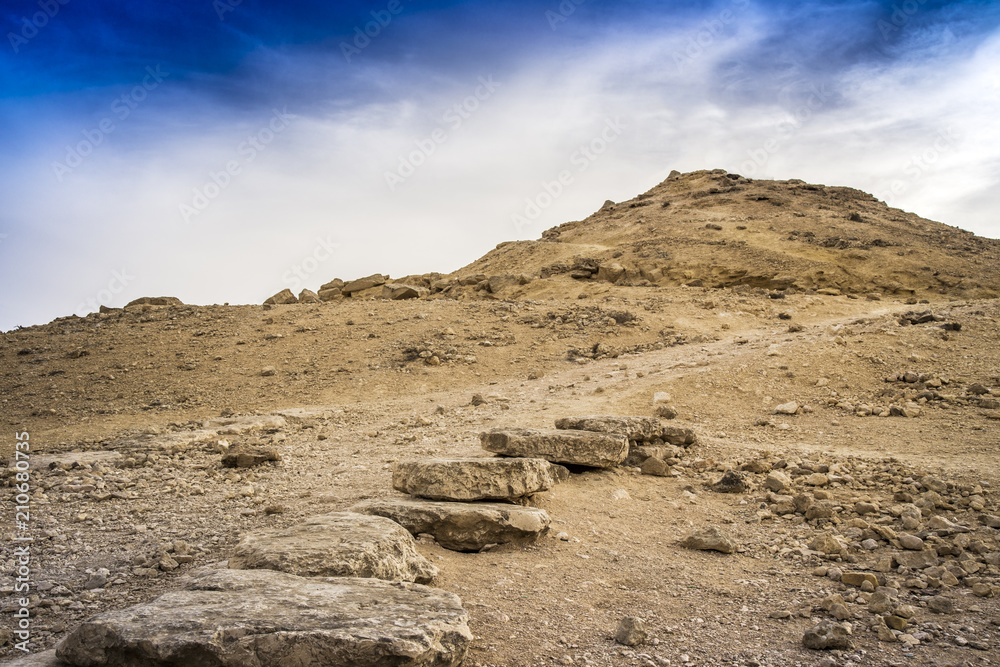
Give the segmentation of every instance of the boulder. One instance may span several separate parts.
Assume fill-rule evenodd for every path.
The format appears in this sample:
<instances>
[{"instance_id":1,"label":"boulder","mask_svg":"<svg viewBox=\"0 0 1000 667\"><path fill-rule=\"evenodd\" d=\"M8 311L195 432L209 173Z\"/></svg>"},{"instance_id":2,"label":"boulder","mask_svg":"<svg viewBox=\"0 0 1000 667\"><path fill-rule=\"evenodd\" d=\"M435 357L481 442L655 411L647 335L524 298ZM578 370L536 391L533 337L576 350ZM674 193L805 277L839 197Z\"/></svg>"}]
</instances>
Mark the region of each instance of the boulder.
<instances>
[{"instance_id":1,"label":"boulder","mask_svg":"<svg viewBox=\"0 0 1000 667\"><path fill-rule=\"evenodd\" d=\"M318 293L319 299L323 302L329 302L343 299L344 296L340 288L330 288L328 289L321 289Z\"/></svg>"},{"instance_id":2,"label":"boulder","mask_svg":"<svg viewBox=\"0 0 1000 667\"><path fill-rule=\"evenodd\" d=\"M625 436L581 430L497 429L480 434L481 446L488 451L508 456L533 457L542 458L552 462L602 468L614 467L624 462L629 452L628 440Z\"/></svg>"},{"instance_id":3,"label":"boulder","mask_svg":"<svg viewBox=\"0 0 1000 667\"><path fill-rule=\"evenodd\" d=\"M297 299L290 289L285 289L264 301L264 305L281 305L297 303Z\"/></svg>"},{"instance_id":4,"label":"boulder","mask_svg":"<svg viewBox=\"0 0 1000 667\"><path fill-rule=\"evenodd\" d=\"M704 529L690 534L682 540L681 545L687 548L698 550L712 550L727 554L735 553L736 547L735 542L727 535L722 531L716 527L709 527Z\"/></svg>"},{"instance_id":5,"label":"boulder","mask_svg":"<svg viewBox=\"0 0 1000 667\"><path fill-rule=\"evenodd\" d=\"M465 459L429 459L396 463L393 470L393 488L405 493L435 500L464 501L489 500L512 500L550 489L569 474L565 469L538 458L469 458Z\"/></svg>"},{"instance_id":6,"label":"boulder","mask_svg":"<svg viewBox=\"0 0 1000 667\"><path fill-rule=\"evenodd\" d=\"M115 666L171 667L181 665L208 667L239 666L298 667L310 665L373 667L386 665L456 667L462 663L473 638L468 626L468 615L455 595L425 586L354 578L306 578L267 570L245 571L223 570L209 572L190 581L182 590L170 592L144 604L99 614L82 623L57 645L56 654L62 661L81 667L102 665Z\"/></svg>"},{"instance_id":7,"label":"boulder","mask_svg":"<svg viewBox=\"0 0 1000 667\"><path fill-rule=\"evenodd\" d=\"M495 275L488 278L489 291L493 294L499 294L505 290L511 288L518 286L522 284L519 277L514 275Z\"/></svg>"},{"instance_id":8,"label":"boulder","mask_svg":"<svg viewBox=\"0 0 1000 667\"><path fill-rule=\"evenodd\" d=\"M359 292L384 285L389 277L379 274L374 274L369 276L348 282L341 287L342 293L346 296Z\"/></svg>"},{"instance_id":9,"label":"boulder","mask_svg":"<svg viewBox=\"0 0 1000 667\"><path fill-rule=\"evenodd\" d=\"M428 289L423 287L397 283L384 285L382 288L382 298L389 300L402 300L418 298L428 294Z\"/></svg>"},{"instance_id":10,"label":"boulder","mask_svg":"<svg viewBox=\"0 0 1000 667\"><path fill-rule=\"evenodd\" d=\"M663 437L664 427L658 418L626 416L581 416L558 419L555 423L557 429L564 430L578 430L623 435L630 440L641 442L649 442Z\"/></svg>"},{"instance_id":11,"label":"boulder","mask_svg":"<svg viewBox=\"0 0 1000 667\"><path fill-rule=\"evenodd\" d=\"M341 279L337 278L322 285L319 290L321 292L325 290L330 290L332 289L341 290L346 283Z\"/></svg>"},{"instance_id":12,"label":"boulder","mask_svg":"<svg viewBox=\"0 0 1000 667\"><path fill-rule=\"evenodd\" d=\"M597 275L598 280L615 283L625 277L626 271L622 265L612 262L612 263L599 264Z\"/></svg>"},{"instance_id":13,"label":"boulder","mask_svg":"<svg viewBox=\"0 0 1000 667\"><path fill-rule=\"evenodd\" d=\"M316 292L308 289L303 289L300 293L298 297L298 303L308 303L313 304L322 302L321 300Z\"/></svg>"},{"instance_id":14,"label":"boulder","mask_svg":"<svg viewBox=\"0 0 1000 667\"><path fill-rule=\"evenodd\" d=\"M375 578L393 581L414 581L428 584L438 573L438 569L417 552L413 537L397 523L384 517L344 512L313 517L295 525L248 534L242 538L229 562L232 569L271 569L302 576L334 576Z\"/></svg>"},{"instance_id":15,"label":"boulder","mask_svg":"<svg viewBox=\"0 0 1000 667\"><path fill-rule=\"evenodd\" d=\"M349 511L385 517L399 524L413 535L431 534L442 547L457 551L478 551L487 545L533 539L547 530L550 523L549 515L542 509L517 505L488 503L438 502L405 499L368 500L352 507Z\"/></svg>"}]
</instances>

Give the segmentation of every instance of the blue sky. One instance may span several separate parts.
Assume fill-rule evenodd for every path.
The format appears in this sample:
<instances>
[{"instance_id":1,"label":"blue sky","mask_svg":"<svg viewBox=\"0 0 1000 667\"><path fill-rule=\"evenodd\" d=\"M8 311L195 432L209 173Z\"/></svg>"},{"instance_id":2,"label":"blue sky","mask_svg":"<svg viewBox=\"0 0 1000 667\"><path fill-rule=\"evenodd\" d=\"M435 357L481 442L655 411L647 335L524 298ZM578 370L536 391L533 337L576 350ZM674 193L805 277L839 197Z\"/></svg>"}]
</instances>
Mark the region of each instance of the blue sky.
<instances>
[{"instance_id":1,"label":"blue sky","mask_svg":"<svg viewBox=\"0 0 1000 667\"><path fill-rule=\"evenodd\" d=\"M625 200L663 180L672 169L724 168L755 178L789 178L859 187L898 207L991 237L1000 237L1000 2L756 2L749 0L678 3L600 0L453 2L394 1L280 4L241 0L114 3L98 0L20 0L3 4L0 71L0 329L6 330L149 295L172 295L191 303L258 303L281 288L314 288L335 277L455 270L504 240L537 237L550 226L589 215L607 199Z\"/></svg>"}]
</instances>

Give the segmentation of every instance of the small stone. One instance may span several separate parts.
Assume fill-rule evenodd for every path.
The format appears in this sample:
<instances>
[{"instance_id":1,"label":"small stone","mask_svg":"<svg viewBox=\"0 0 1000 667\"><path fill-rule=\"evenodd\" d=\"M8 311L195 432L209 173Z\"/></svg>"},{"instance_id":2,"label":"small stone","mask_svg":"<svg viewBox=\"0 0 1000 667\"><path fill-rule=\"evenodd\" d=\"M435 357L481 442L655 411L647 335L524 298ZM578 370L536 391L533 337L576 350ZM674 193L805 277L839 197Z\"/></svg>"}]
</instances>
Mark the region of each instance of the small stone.
<instances>
[{"instance_id":1,"label":"small stone","mask_svg":"<svg viewBox=\"0 0 1000 667\"><path fill-rule=\"evenodd\" d=\"M830 481L828 475L821 473L813 473L804 479L805 484L812 486L824 486L828 485Z\"/></svg>"},{"instance_id":2,"label":"small stone","mask_svg":"<svg viewBox=\"0 0 1000 667\"><path fill-rule=\"evenodd\" d=\"M889 615L883 618L887 626L894 630L901 631L905 630L908 623L906 619L895 615Z\"/></svg>"},{"instance_id":3,"label":"small stone","mask_svg":"<svg viewBox=\"0 0 1000 667\"><path fill-rule=\"evenodd\" d=\"M867 607L871 613L880 615L888 613L892 610L892 600L885 592L876 592L869 598Z\"/></svg>"},{"instance_id":4,"label":"small stone","mask_svg":"<svg viewBox=\"0 0 1000 667\"><path fill-rule=\"evenodd\" d=\"M928 602L928 607L932 612L940 614L952 614L955 610L955 602L952 598L942 595L938 595L931 598Z\"/></svg>"},{"instance_id":5,"label":"small stone","mask_svg":"<svg viewBox=\"0 0 1000 667\"><path fill-rule=\"evenodd\" d=\"M714 483L711 488L718 493L744 493L749 489L743 473L732 470L727 470L722 478Z\"/></svg>"},{"instance_id":6,"label":"small stone","mask_svg":"<svg viewBox=\"0 0 1000 667\"><path fill-rule=\"evenodd\" d=\"M671 475L671 467L662 460L656 457L648 457L640 466L641 472L646 475L665 477Z\"/></svg>"},{"instance_id":7,"label":"small stone","mask_svg":"<svg viewBox=\"0 0 1000 667\"><path fill-rule=\"evenodd\" d=\"M879 641L890 643L897 641L896 636L890 628L882 623L877 626L877 633Z\"/></svg>"},{"instance_id":8,"label":"small stone","mask_svg":"<svg viewBox=\"0 0 1000 667\"><path fill-rule=\"evenodd\" d=\"M972 591L975 596L983 598L992 597L993 593L992 587L986 584L981 583L973 584Z\"/></svg>"},{"instance_id":9,"label":"small stone","mask_svg":"<svg viewBox=\"0 0 1000 667\"><path fill-rule=\"evenodd\" d=\"M641 618L633 617L624 617L619 624L615 636L615 641L620 644L632 647L640 645L645 643L648 635L645 623Z\"/></svg>"},{"instance_id":10,"label":"small stone","mask_svg":"<svg viewBox=\"0 0 1000 667\"><path fill-rule=\"evenodd\" d=\"M844 584L852 586L859 587L868 582L872 587L872 591L878 584L878 579L874 574L863 572L846 572L842 575L841 580Z\"/></svg>"},{"instance_id":11,"label":"small stone","mask_svg":"<svg viewBox=\"0 0 1000 667\"><path fill-rule=\"evenodd\" d=\"M792 401L787 403L776 406L772 414L793 415L798 412L800 405L796 402Z\"/></svg>"},{"instance_id":12,"label":"small stone","mask_svg":"<svg viewBox=\"0 0 1000 667\"><path fill-rule=\"evenodd\" d=\"M810 549L829 555L839 554L844 550L844 546L831 533L824 533L813 539L809 544Z\"/></svg>"},{"instance_id":13,"label":"small stone","mask_svg":"<svg viewBox=\"0 0 1000 667\"><path fill-rule=\"evenodd\" d=\"M833 605L829 611L836 618L841 621L843 621L851 617L851 612L845 604L838 604Z\"/></svg>"},{"instance_id":14,"label":"small stone","mask_svg":"<svg viewBox=\"0 0 1000 667\"><path fill-rule=\"evenodd\" d=\"M900 545L905 549L916 551L921 551L924 547L924 541L920 538L914 535L906 534L900 534L899 539Z\"/></svg>"},{"instance_id":15,"label":"small stone","mask_svg":"<svg viewBox=\"0 0 1000 667\"><path fill-rule=\"evenodd\" d=\"M261 369L260 374L263 377L268 377L276 375L276 368L273 366L266 366Z\"/></svg>"},{"instance_id":16,"label":"small stone","mask_svg":"<svg viewBox=\"0 0 1000 667\"><path fill-rule=\"evenodd\" d=\"M802 643L806 648L814 650L845 650L850 648L850 642L847 630L841 625L828 621L824 621L806 631L803 636Z\"/></svg>"},{"instance_id":17,"label":"small stone","mask_svg":"<svg viewBox=\"0 0 1000 667\"><path fill-rule=\"evenodd\" d=\"M764 487L776 493L780 493L792 485L791 479L785 474L779 471L772 471L767 476L764 482Z\"/></svg>"}]
</instances>

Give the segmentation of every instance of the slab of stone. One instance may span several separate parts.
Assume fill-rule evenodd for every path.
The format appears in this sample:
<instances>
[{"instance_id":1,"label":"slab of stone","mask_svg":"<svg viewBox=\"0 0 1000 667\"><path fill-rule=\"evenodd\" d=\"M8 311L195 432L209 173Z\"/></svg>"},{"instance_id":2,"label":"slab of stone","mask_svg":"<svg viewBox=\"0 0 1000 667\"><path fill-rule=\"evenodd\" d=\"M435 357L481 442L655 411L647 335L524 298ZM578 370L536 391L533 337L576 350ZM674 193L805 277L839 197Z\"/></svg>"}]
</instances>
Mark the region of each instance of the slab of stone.
<instances>
[{"instance_id":1,"label":"slab of stone","mask_svg":"<svg viewBox=\"0 0 1000 667\"><path fill-rule=\"evenodd\" d=\"M651 417L625 416L581 416L558 419L555 423L556 428L563 430L580 430L622 435L631 440L642 442L648 442L662 438L664 427L659 419Z\"/></svg>"},{"instance_id":2,"label":"slab of stone","mask_svg":"<svg viewBox=\"0 0 1000 667\"><path fill-rule=\"evenodd\" d=\"M468 616L456 595L420 585L353 578L308 578L267 570L217 570L195 577L184 589L168 593L148 603L100 614L82 623L58 644L55 651L60 660L79 667L107 666L112 667L175 667L182 665L205 667L301 667L312 665L370 667L383 666L456 667L462 663L473 637L467 625Z\"/></svg>"},{"instance_id":3,"label":"slab of stone","mask_svg":"<svg viewBox=\"0 0 1000 667\"><path fill-rule=\"evenodd\" d=\"M926 549L919 551L909 551L893 552L892 559L896 566L901 566L916 570L936 566L938 562L937 552L933 549Z\"/></svg>"},{"instance_id":4,"label":"slab of stone","mask_svg":"<svg viewBox=\"0 0 1000 667\"><path fill-rule=\"evenodd\" d=\"M281 461L281 457L276 448L267 446L255 446L238 444L225 453L221 459L221 463L224 467L233 468L249 468L258 466L268 462L274 462Z\"/></svg>"},{"instance_id":5,"label":"slab of stone","mask_svg":"<svg viewBox=\"0 0 1000 667\"><path fill-rule=\"evenodd\" d=\"M550 489L569 475L566 469L539 458L497 458L482 458L428 459L395 463L393 471L393 488L404 493L434 500L461 501L496 500L512 500Z\"/></svg>"},{"instance_id":6,"label":"slab of stone","mask_svg":"<svg viewBox=\"0 0 1000 667\"><path fill-rule=\"evenodd\" d=\"M350 508L352 512L381 516L396 522L412 534L431 534L442 547L457 551L479 551L486 545L533 539L547 530L551 521L549 515L543 509L509 504L489 503L440 502L399 498L365 501Z\"/></svg>"},{"instance_id":7,"label":"slab of stone","mask_svg":"<svg viewBox=\"0 0 1000 667\"><path fill-rule=\"evenodd\" d=\"M555 463L578 465L601 468L609 468L622 464L628 456L629 446L628 439L623 435L581 430L500 429L480 433L481 446L488 451L507 456L542 458Z\"/></svg>"},{"instance_id":8,"label":"slab of stone","mask_svg":"<svg viewBox=\"0 0 1000 667\"><path fill-rule=\"evenodd\" d=\"M322 576L367 577L395 581L414 581L428 584L438 573L438 569L417 552L413 537L397 523L387 518L349 512L342 512L312 517L298 524L249 534L242 538L229 562L230 568L243 570L256 569L270 569L303 576Z\"/></svg>"}]
</instances>

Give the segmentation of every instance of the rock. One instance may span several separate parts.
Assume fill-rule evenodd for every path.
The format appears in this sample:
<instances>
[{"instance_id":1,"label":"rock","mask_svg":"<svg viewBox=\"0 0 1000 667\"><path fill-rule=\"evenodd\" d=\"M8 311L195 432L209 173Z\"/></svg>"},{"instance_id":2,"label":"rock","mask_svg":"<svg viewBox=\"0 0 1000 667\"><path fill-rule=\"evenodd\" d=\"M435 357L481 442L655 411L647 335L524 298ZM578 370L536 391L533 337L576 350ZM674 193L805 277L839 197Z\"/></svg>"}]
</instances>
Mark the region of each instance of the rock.
<instances>
[{"instance_id":1,"label":"rock","mask_svg":"<svg viewBox=\"0 0 1000 667\"><path fill-rule=\"evenodd\" d=\"M889 643L896 642L896 636L888 626L883 623L878 625L876 630L879 641Z\"/></svg>"},{"instance_id":2,"label":"rock","mask_svg":"<svg viewBox=\"0 0 1000 667\"><path fill-rule=\"evenodd\" d=\"M670 426L663 426L662 439L669 444L677 446L686 447L697 443L697 437L692 429Z\"/></svg>"},{"instance_id":3,"label":"rock","mask_svg":"<svg viewBox=\"0 0 1000 667\"><path fill-rule=\"evenodd\" d=\"M869 582L874 587L872 588L879 586L877 577L873 574L865 572L844 572L841 577L841 580L844 584L857 587L861 587L865 582Z\"/></svg>"},{"instance_id":4,"label":"rock","mask_svg":"<svg viewBox=\"0 0 1000 667\"><path fill-rule=\"evenodd\" d=\"M841 625L828 621L824 621L806 631L803 636L802 643L804 647L814 650L846 650L850 648L850 640L847 630Z\"/></svg>"},{"instance_id":5,"label":"rock","mask_svg":"<svg viewBox=\"0 0 1000 667\"><path fill-rule=\"evenodd\" d=\"M264 366L260 372L260 376L265 377L271 377L276 375L277 371L274 366Z\"/></svg>"},{"instance_id":6,"label":"rock","mask_svg":"<svg viewBox=\"0 0 1000 667\"><path fill-rule=\"evenodd\" d=\"M803 480L806 485L819 487L828 485L830 481L827 474L818 472L807 476Z\"/></svg>"},{"instance_id":7,"label":"rock","mask_svg":"<svg viewBox=\"0 0 1000 667\"><path fill-rule=\"evenodd\" d=\"M675 419L679 414L675 407L665 405L655 406L654 413L656 417L669 420Z\"/></svg>"},{"instance_id":8,"label":"rock","mask_svg":"<svg viewBox=\"0 0 1000 667\"><path fill-rule=\"evenodd\" d=\"M792 486L792 480L785 474L779 471L771 471L764 480L764 487L776 493L780 493Z\"/></svg>"},{"instance_id":9,"label":"rock","mask_svg":"<svg viewBox=\"0 0 1000 667\"><path fill-rule=\"evenodd\" d=\"M290 289L287 288L263 301L265 305L284 305L297 303L297 299Z\"/></svg>"},{"instance_id":10,"label":"rock","mask_svg":"<svg viewBox=\"0 0 1000 667\"><path fill-rule=\"evenodd\" d=\"M351 281L343 285L341 289L342 293L346 296L350 296L354 293L359 292L384 285L389 277L379 274L373 274L366 277Z\"/></svg>"},{"instance_id":11,"label":"rock","mask_svg":"<svg viewBox=\"0 0 1000 667\"><path fill-rule=\"evenodd\" d=\"M512 500L550 489L569 474L565 469L538 458L499 458L431 459L396 463L393 472L393 488L402 492L435 500L464 501L489 500Z\"/></svg>"},{"instance_id":12,"label":"rock","mask_svg":"<svg viewBox=\"0 0 1000 667\"><path fill-rule=\"evenodd\" d=\"M499 294L508 289L524 284L518 276L512 275L495 275L487 278L488 290L491 294Z\"/></svg>"},{"instance_id":13,"label":"rock","mask_svg":"<svg viewBox=\"0 0 1000 667\"><path fill-rule=\"evenodd\" d=\"M809 544L810 549L829 555L839 554L844 551L844 547L838 539L829 533L824 533L814 538Z\"/></svg>"},{"instance_id":14,"label":"rock","mask_svg":"<svg viewBox=\"0 0 1000 667\"><path fill-rule=\"evenodd\" d=\"M307 289L303 289L298 296L298 303L316 304L321 302L319 295L314 291Z\"/></svg>"},{"instance_id":15,"label":"rock","mask_svg":"<svg viewBox=\"0 0 1000 667\"><path fill-rule=\"evenodd\" d=\"M908 534L901 534L898 538L901 546L905 549L915 551L921 551L924 547L924 541L920 538L916 536Z\"/></svg>"},{"instance_id":16,"label":"rock","mask_svg":"<svg viewBox=\"0 0 1000 667\"><path fill-rule=\"evenodd\" d=\"M661 459L656 457L647 457L642 463L640 467L641 472L647 475L664 477L668 476L672 473L670 466Z\"/></svg>"},{"instance_id":17,"label":"rock","mask_svg":"<svg viewBox=\"0 0 1000 667\"><path fill-rule=\"evenodd\" d=\"M881 615L892 611L893 607L893 601L887 593L877 591L868 599L868 609L871 613Z\"/></svg>"},{"instance_id":18,"label":"rock","mask_svg":"<svg viewBox=\"0 0 1000 667\"><path fill-rule=\"evenodd\" d=\"M729 470L724 473L722 478L711 485L712 490L721 493L745 493L749 488L743 473L733 470Z\"/></svg>"},{"instance_id":19,"label":"rock","mask_svg":"<svg viewBox=\"0 0 1000 667\"><path fill-rule=\"evenodd\" d=\"M271 461L281 461L281 455L274 447L265 447L237 444L229 449L222 457L221 462L224 467L235 468L248 468L258 466Z\"/></svg>"},{"instance_id":20,"label":"rock","mask_svg":"<svg viewBox=\"0 0 1000 667\"><path fill-rule=\"evenodd\" d=\"M614 637L616 642L623 645L632 647L640 645L646 642L648 635L645 622L641 618L629 616L624 618L620 621Z\"/></svg>"},{"instance_id":21,"label":"rock","mask_svg":"<svg viewBox=\"0 0 1000 667\"><path fill-rule=\"evenodd\" d=\"M761 474L770 472L772 467L770 463L758 459L754 459L741 465L741 470L757 474Z\"/></svg>"},{"instance_id":22,"label":"rock","mask_svg":"<svg viewBox=\"0 0 1000 667\"><path fill-rule=\"evenodd\" d=\"M428 583L438 574L438 569L417 552L413 538L401 525L387 518L349 512L342 512L312 517L298 524L249 534L243 537L228 562L232 569L268 569L309 577L357 577Z\"/></svg>"},{"instance_id":23,"label":"rock","mask_svg":"<svg viewBox=\"0 0 1000 667\"><path fill-rule=\"evenodd\" d=\"M907 628L908 624L907 619L894 615L888 615L883 618L885 624L890 628L902 632Z\"/></svg>"},{"instance_id":24,"label":"rock","mask_svg":"<svg viewBox=\"0 0 1000 667\"><path fill-rule=\"evenodd\" d=\"M794 415L798 412L800 407L797 402L792 401L784 404L779 405L774 409L773 414Z\"/></svg>"},{"instance_id":25,"label":"rock","mask_svg":"<svg viewBox=\"0 0 1000 667\"><path fill-rule=\"evenodd\" d=\"M625 416L583 416L558 419L555 423L556 429L565 430L589 431L617 435L622 435L631 440L642 442L649 442L663 437L664 427L658 418Z\"/></svg>"},{"instance_id":26,"label":"rock","mask_svg":"<svg viewBox=\"0 0 1000 667\"><path fill-rule=\"evenodd\" d=\"M938 562L937 552L932 549L926 549L921 551L911 551L897 552L893 553L892 558L895 565L905 567L916 570L936 566Z\"/></svg>"},{"instance_id":27,"label":"rock","mask_svg":"<svg viewBox=\"0 0 1000 667\"><path fill-rule=\"evenodd\" d=\"M731 554L735 552L736 548L735 542L727 535L722 531L716 527L709 527L704 529L690 534L681 541L681 546L692 549L699 550L712 550L727 554Z\"/></svg>"},{"instance_id":28,"label":"rock","mask_svg":"<svg viewBox=\"0 0 1000 667\"><path fill-rule=\"evenodd\" d=\"M596 279L612 283L615 283L625 277L626 271L624 267L617 263L611 262L612 263L601 264L599 265Z\"/></svg>"},{"instance_id":29,"label":"rock","mask_svg":"<svg viewBox=\"0 0 1000 667\"><path fill-rule=\"evenodd\" d=\"M854 511L861 516L864 516L870 514L877 514L879 510L878 506L874 503L865 501L861 501L854 504Z\"/></svg>"},{"instance_id":30,"label":"rock","mask_svg":"<svg viewBox=\"0 0 1000 667\"><path fill-rule=\"evenodd\" d=\"M318 293L319 299L323 302L328 302L342 300L344 296L341 289L337 288L321 289Z\"/></svg>"},{"instance_id":31,"label":"rock","mask_svg":"<svg viewBox=\"0 0 1000 667\"><path fill-rule=\"evenodd\" d=\"M481 445L485 450L507 456L541 458L552 462L606 468L617 466L626 460L629 449L628 440L625 436L582 430L499 429L485 432L480 435Z\"/></svg>"},{"instance_id":32,"label":"rock","mask_svg":"<svg viewBox=\"0 0 1000 667\"><path fill-rule=\"evenodd\" d=\"M63 661L79 666L102 665L166 667L179 665L258 666L350 665L358 667L380 667L385 665L458 667L463 661L473 637L468 627L468 616L456 595L424 586L354 578L307 578L266 570L247 571L213 570L190 581L182 590L170 592L144 604L99 614L82 623L56 646L56 655Z\"/></svg>"},{"instance_id":33,"label":"rock","mask_svg":"<svg viewBox=\"0 0 1000 667\"><path fill-rule=\"evenodd\" d=\"M431 534L442 547L457 551L478 551L490 544L502 544L515 541L532 539L547 531L550 523L550 516L542 509L517 505L484 503L436 502L406 499L367 500L349 509L354 512L385 517L399 524L413 535Z\"/></svg>"},{"instance_id":34,"label":"rock","mask_svg":"<svg viewBox=\"0 0 1000 667\"><path fill-rule=\"evenodd\" d=\"M955 610L955 602L952 598L942 595L937 595L929 599L927 605L932 612L940 614L952 614Z\"/></svg>"},{"instance_id":35,"label":"rock","mask_svg":"<svg viewBox=\"0 0 1000 667\"><path fill-rule=\"evenodd\" d=\"M399 283L388 284L383 286L382 298L390 300L403 300L419 298L428 294L429 290L427 288Z\"/></svg>"}]
</instances>

